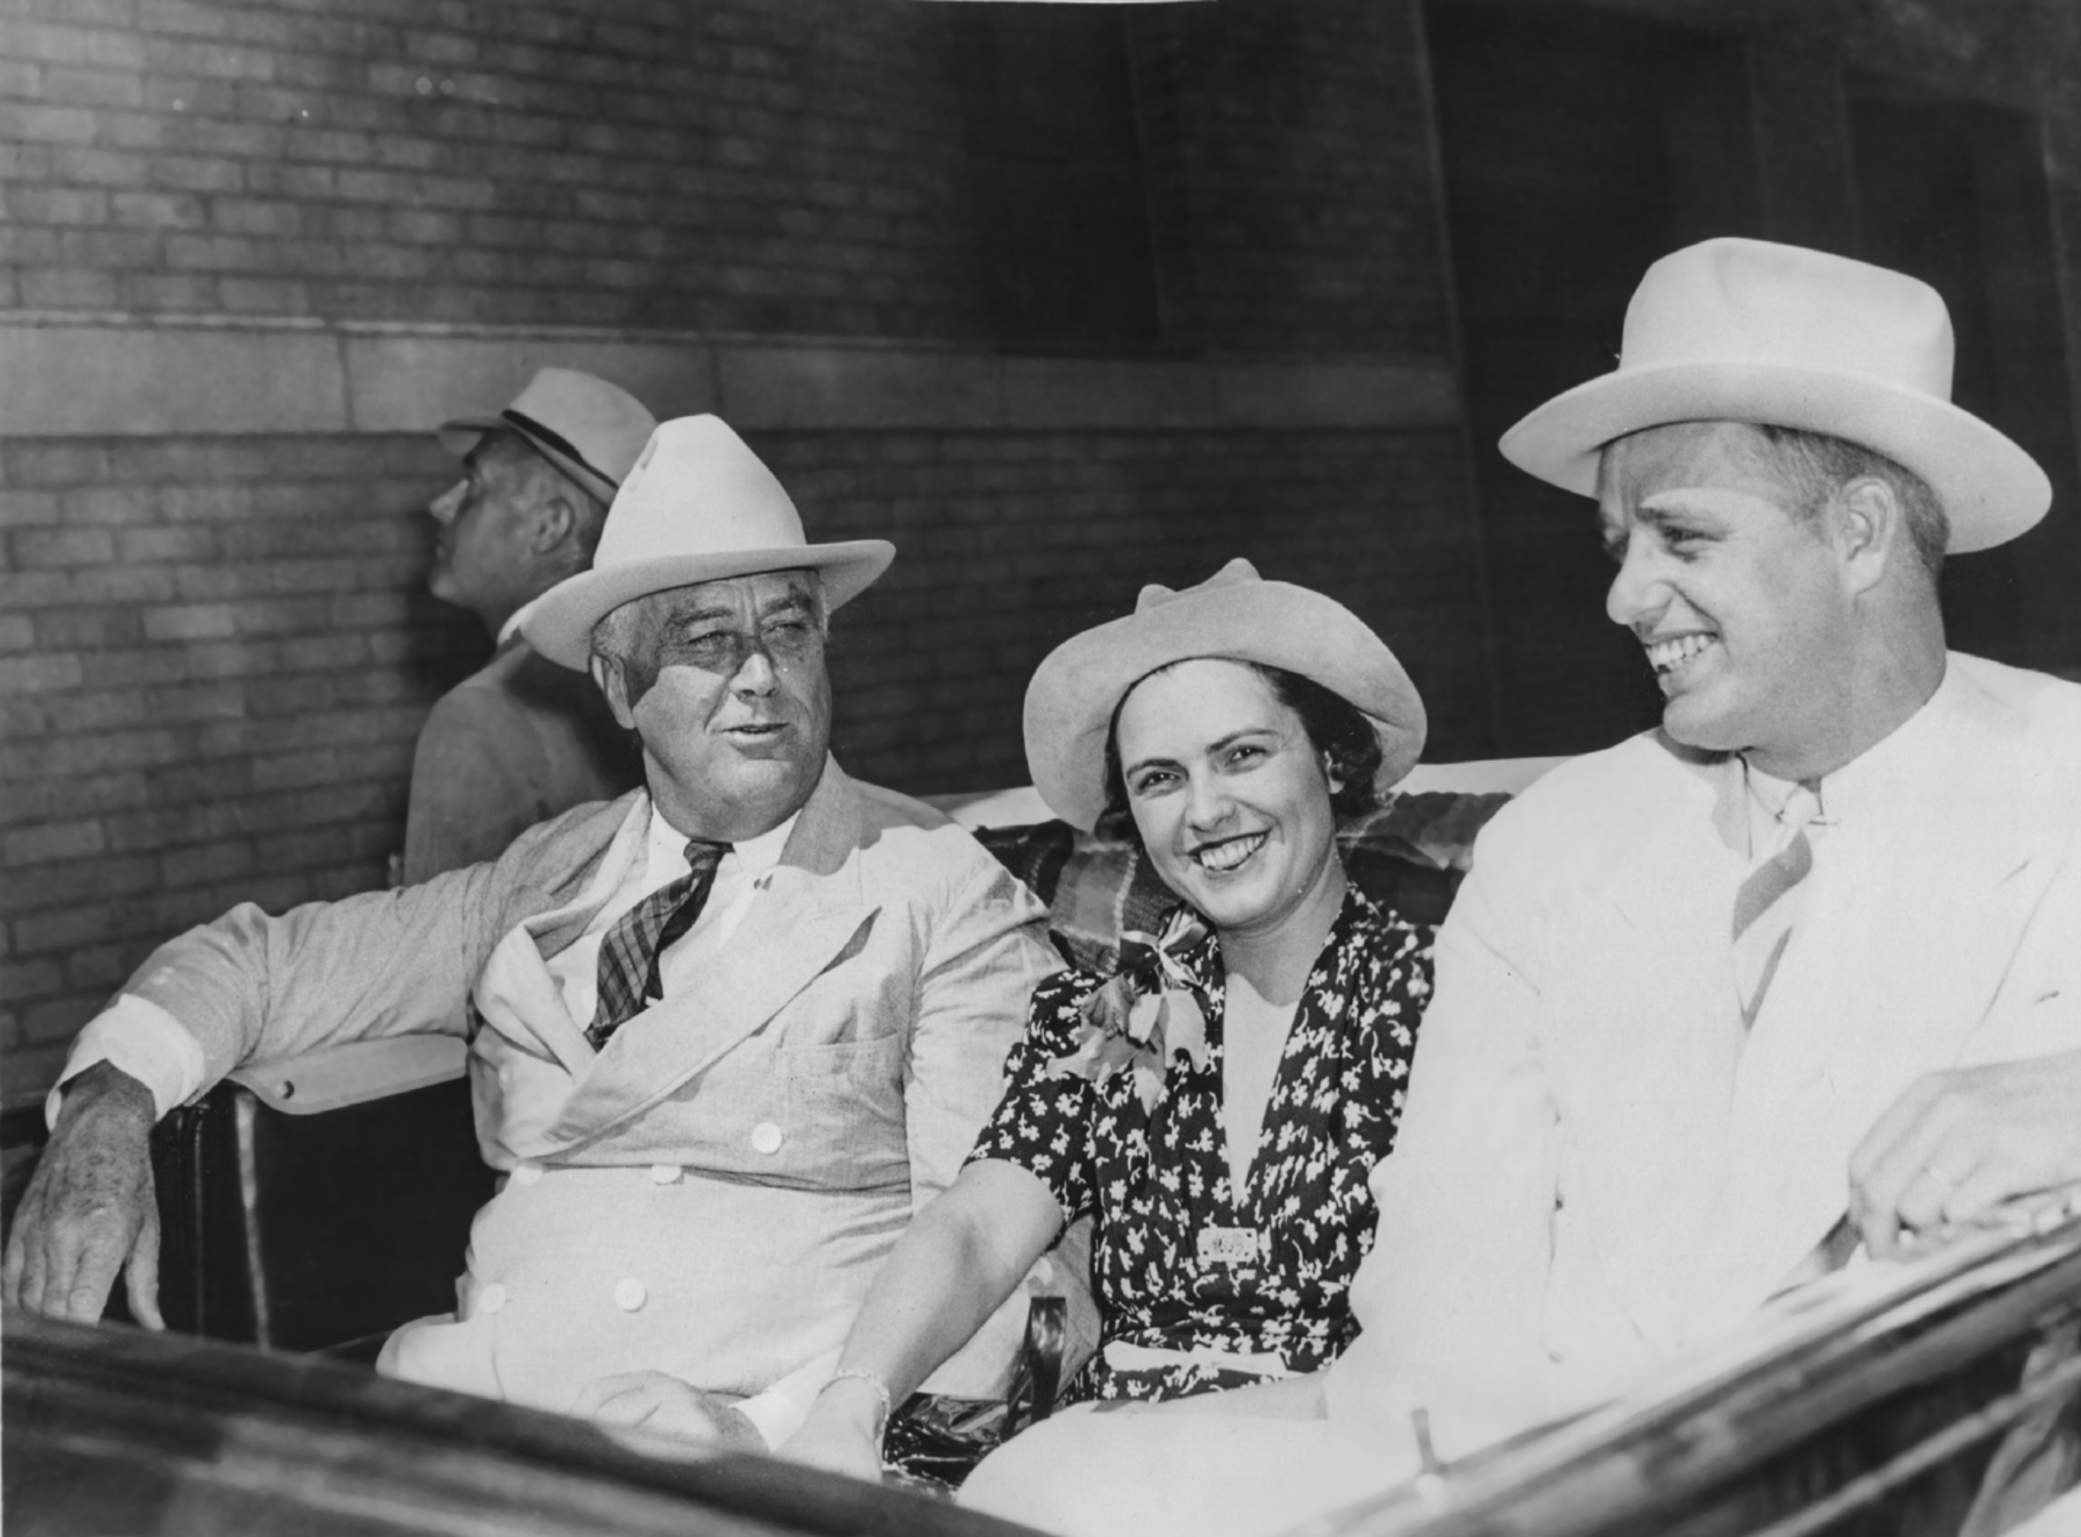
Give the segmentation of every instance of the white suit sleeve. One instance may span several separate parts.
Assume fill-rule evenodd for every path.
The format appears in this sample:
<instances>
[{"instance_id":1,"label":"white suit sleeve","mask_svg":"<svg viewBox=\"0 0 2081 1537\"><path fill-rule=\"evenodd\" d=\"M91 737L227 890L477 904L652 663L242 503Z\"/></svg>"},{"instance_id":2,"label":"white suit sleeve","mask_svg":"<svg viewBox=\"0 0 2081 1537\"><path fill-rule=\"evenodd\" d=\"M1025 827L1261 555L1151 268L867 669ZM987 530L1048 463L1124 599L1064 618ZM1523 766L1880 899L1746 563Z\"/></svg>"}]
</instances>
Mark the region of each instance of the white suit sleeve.
<instances>
[{"instance_id":1,"label":"white suit sleeve","mask_svg":"<svg viewBox=\"0 0 2081 1537\"><path fill-rule=\"evenodd\" d=\"M47 1097L45 1107L47 1125L55 1130L65 1083L104 1060L146 1086L152 1092L157 1118L191 1098L203 1085L207 1066L202 1046L167 1010L141 997L126 992L86 1026L74 1042L62 1075Z\"/></svg>"},{"instance_id":2,"label":"white suit sleeve","mask_svg":"<svg viewBox=\"0 0 2081 1537\"><path fill-rule=\"evenodd\" d=\"M1439 934L1435 994L1419 1032L1409 1094L1395 1149L1372 1174L1378 1210L1377 1241L1352 1284L1352 1301L1364 1331L1328 1379L1330 1418L1372 1424L1380 1434L1407 1438L1411 1409L1426 1409L1441 1453L1453 1457L1546 1416L1558 1387L1542 1329L1557 1193L1558 1117L1540 1038L1540 981L1548 935L1540 863L1527 858L1526 827L1507 825L1505 813L1481 837L1474 866Z\"/></svg>"},{"instance_id":3,"label":"white suit sleeve","mask_svg":"<svg viewBox=\"0 0 2081 1537\"><path fill-rule=\"evenodd\" d=\"M1027 889L978 849L964 881L937 913L922 976L905 1082L906 1120L914 1212L952 1184L1003 1091L1003 1062L1024 1030L1027 1005L1036 984L1061 966L1045 938L1046 911ZM1022 1285L960 1350L927 1379L923 1390L961 1397L1002 1397L1026 1328L1032 1292Z\"/></svg>"}]
</instances>

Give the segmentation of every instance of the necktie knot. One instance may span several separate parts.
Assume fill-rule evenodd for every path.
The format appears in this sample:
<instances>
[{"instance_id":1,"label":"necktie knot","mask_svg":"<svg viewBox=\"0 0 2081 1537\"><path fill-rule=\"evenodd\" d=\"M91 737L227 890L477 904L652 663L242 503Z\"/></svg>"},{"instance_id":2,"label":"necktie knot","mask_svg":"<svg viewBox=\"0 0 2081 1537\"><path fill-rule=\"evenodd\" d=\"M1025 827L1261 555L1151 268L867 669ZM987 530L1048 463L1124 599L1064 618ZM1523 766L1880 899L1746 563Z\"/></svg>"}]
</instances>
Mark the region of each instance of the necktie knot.
<instances>
[{"instance_id":1,"label":"necktie knot","mask_svg":"<svg viewBox=\"0 0 2081 1537\"><path fill-rule=\"evenodd\" d=\"M1777 813L1780 824L1794 834L1805 829L1820 818L1821 804L1818 795L1803 784L1795 784Z\"/></svg>"}]
</instances>

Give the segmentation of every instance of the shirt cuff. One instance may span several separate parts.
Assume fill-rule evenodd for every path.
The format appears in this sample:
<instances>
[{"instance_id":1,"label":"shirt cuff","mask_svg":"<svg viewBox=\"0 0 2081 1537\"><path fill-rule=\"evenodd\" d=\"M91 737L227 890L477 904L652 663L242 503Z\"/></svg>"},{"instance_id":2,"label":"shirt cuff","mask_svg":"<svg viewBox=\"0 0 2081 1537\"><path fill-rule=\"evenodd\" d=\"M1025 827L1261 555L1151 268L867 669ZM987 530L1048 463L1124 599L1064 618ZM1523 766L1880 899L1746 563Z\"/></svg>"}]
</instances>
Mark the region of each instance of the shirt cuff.
<instances>
[{"instance_id":1,"label":"shirt cuff","mask_svg":"<svg viewBox=\"0 0 2081 1537\"><path fill-rule=\"evenodd\" d=\"M801 1427L817 1397L836 1371L841 1352L835 1349L820 1356L759 1394L739 1402L734 1406L759 1432L769 1450L776 1450Z\"/></svg>"},{"instance_id":2,"label":"shirt cuff","mask_svg":"<svg viewBox=\"0 0 2081 1537\"><path fill-rule=\"evenodd\" d=\"M153 1095L156 1118L188 1100L202 1087L208 1066L201 1044L165 1009L136 995L124 994L84 1027L76 1039L62 1075L45 1100L46 1126L55 1131L65 1083L103 1060L145 1085Z\"/></svg>"}]
</instances>

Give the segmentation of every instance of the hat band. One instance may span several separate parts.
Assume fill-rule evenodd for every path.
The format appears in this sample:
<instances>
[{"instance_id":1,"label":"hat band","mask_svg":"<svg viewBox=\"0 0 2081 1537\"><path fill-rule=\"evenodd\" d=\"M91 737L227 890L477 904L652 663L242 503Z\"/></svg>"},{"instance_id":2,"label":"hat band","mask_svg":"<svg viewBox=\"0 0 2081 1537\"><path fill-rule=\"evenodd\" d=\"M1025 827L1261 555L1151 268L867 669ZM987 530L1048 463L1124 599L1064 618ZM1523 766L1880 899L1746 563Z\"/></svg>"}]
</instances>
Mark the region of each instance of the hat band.
<instances>
[{"instance_id":1,"label":"hat band","mask_svg":"<svg viewBox=\"0 0 2081 1537\"><path fill-rule=\"evenodd\" d=\"M510 407L501 411L500 415L553 450L563 455L588 472L597 476L607 484L618 488L620 482L594 465L567 439L538 421Z\"/></svg>"}]
</instances>

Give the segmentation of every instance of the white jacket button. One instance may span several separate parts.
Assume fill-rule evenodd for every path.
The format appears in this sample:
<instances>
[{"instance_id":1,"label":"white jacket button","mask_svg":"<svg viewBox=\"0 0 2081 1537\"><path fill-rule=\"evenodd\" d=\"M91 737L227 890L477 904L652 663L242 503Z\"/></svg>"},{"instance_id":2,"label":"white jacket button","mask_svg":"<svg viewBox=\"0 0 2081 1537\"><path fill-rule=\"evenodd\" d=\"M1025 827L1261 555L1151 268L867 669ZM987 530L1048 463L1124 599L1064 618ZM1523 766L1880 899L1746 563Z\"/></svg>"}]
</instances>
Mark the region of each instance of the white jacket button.
<instances>
[{"instance_id":1,"label":"white jacket button","mask_svg":"<svg viewBox=\"0 0 2081 1537\"><path fill-rule=\"evenodd\" d=\"M678 1165L657 1164L650 1167L649 1174L650 1180L656 1185L667 1185L675 1183L680 1179L682 1170Z\"/></svg>"},{"instance_id":2,"label":"white jacket button","mask_svg":"<svg viewBox=\"0 0 2081 1537\"><path fill-rule=\"evenodd\" d=\"M769 1155L776 1153L781 1147L785 1139L783 1131L777 1124L770 1122L762 1122L755 1127L751 1134L751 1143L755 1150L762 1154Z\"/></svg>"},{"instance_id":3,"label":"white jacket button","mask_svg":"<svg viewBox=\"0 0 2081 1537\"><path fill-rule=\"evenodd\" d=\"M512 1175L514 1182L522 1186L532 1186L542 1179L544 1171L538 1164L522 1163L514 1168Z\"/></svg>"},{"instance_id":4,"label":"white jacket button","mask_svg":"<svg viewBox=\"0 0 2081 1537\"><path fill-rule=\"evenodd\" d=\"M640 1279L629 1277L619 1282L615 1288L614 1299L617 1306L625 1311L632 1312L641 1309L647 1300L647 1291Z\"/></svg>"},{"instance_id":5,"label":"white jacket button","mask_svg":"<svg viewBox=\"0 0 2081 1537\"><path fill-rule=\"evenodd\" d=\"M477 1301L477 1313L487 1316L498 1314L503 1308L508 1300L507 1290L501 1284L493 1283L479 1290Z\"/></svg>"}]
</instances>

